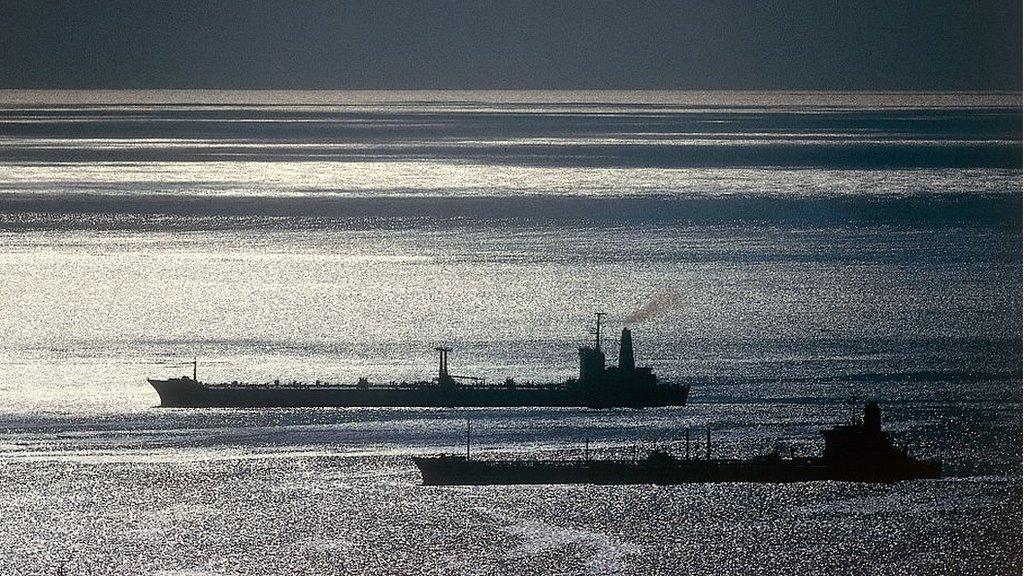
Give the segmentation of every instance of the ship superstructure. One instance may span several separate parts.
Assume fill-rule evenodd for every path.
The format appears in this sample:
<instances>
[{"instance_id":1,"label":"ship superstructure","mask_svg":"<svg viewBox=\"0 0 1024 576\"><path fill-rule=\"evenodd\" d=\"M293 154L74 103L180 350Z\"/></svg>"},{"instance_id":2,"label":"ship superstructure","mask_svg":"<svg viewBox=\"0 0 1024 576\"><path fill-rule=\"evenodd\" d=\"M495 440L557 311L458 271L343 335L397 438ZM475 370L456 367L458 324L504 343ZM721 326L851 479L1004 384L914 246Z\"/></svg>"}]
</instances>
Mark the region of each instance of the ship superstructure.
<instances>
[{"instance_id":1,"label":"ship superstructure","mask_svg":"<svg viewBox=\"0 0 1024 576\"><path fill-rule=\"evenodd\" d=\"M630 328L623 328L621 333L617 366L608 366L601 339L601 323L604 313L596 313L595 339L594 346L582 346L578 349L579 357L579 372L578 383L585 394L588 406L597 407L634 406L643 391L657 388L658 380L650 367L636 367L632 335Z\"/></svg>"}]
</instances>

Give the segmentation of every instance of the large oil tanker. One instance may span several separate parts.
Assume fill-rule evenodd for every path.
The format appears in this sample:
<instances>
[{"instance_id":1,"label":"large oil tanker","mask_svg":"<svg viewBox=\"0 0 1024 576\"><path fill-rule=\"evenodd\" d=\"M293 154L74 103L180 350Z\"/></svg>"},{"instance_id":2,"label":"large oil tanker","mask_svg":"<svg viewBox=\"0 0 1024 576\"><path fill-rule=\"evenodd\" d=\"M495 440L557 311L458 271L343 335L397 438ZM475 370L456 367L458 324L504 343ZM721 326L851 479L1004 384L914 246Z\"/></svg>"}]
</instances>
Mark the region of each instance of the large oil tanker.
<instances>
[{"instance_id":1,"label":"large oil tanker","mask_svg":"<svg viewBox=\"0 0 1024 576\"><path fill-rule=\"evenodd\" d=\"M425 485L554 484L665 484L727 482L781 483L831 480L878 483L886 483L912 479L938 478L941 474L941 462L916 459L895 445L881 428L881 412L876 401L865 404L863 420L853 414L849 423L820 431L825 441L824 454L819 457L784 457L777 452L749 459L711 459L710 431L707 438L705 458L690 457L689 446L685 457L677 457L661 450L653 450L646 458L629 460L590 460L589 455L577 460L475 460L470 458L468 427L466 454L413 458Z\"/></svg>"},{"instance_id":2,"label":"large oil tanker","mask_svg":"<svg viewBox=\"0 0 1024 576\"><path fill-rule=\"evenodd\" d=\"M650 367L636 367L631 331L627 328L622 329L617 366L607 366L601 340L601 320L604 314L598 313L594 345L579 347L579 376L556 383L518 383L511 379L494 385L478 378L450 374L448 365L449 347L438 347L438 375L432 380L374 385L365 379L349 384L317 382L211 383L199 381L193 364L193 375L170 379L147 379L159 395L162 407L530 407L586 407L593 408L626 407L686 406L690 385L660 382Z\"/></svg>"}]
</instances>

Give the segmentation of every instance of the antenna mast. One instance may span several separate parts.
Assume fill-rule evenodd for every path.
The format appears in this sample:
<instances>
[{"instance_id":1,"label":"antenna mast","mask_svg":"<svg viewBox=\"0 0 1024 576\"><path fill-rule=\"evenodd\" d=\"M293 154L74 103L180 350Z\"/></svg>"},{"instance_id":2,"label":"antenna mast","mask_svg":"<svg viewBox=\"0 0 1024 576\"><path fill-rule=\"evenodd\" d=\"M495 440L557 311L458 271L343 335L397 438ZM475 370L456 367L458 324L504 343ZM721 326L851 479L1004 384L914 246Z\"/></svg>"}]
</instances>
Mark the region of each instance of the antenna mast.
<instances>
[{"instance_id":1,"label":"antenna mast","mask_svg":"<svg viewBox=\"0 0 1024 576\"><path fill-rule=\"evenodd\" d=\"M595 350L600 351L601 349L601 324L602 318L608 314L601 312L595 313L596 319L596 327L593 332L595 336Z\"/></svg>"},{"instance_id":2,"label":"antenna mast","mask_svg":"<svg viewBox=\"0 0 1024 576\"><path fill-rule=\"evenodd\" d=\"M859 425L857 414L858 403L860 399L858 395L854 394L851 394L846 403L850 408L850 421L851 425Z\"/></svg>"},{"instance_id":3,"label":"antenna mast","mask_svg":"<svg viewBox=\"0 0 1024 576\"><path fill-rule=\"evenodd\" d=\"M193 381L198 382L197 375L197 357L194 357L193 363Z\"/></svg>"}]
</instances>

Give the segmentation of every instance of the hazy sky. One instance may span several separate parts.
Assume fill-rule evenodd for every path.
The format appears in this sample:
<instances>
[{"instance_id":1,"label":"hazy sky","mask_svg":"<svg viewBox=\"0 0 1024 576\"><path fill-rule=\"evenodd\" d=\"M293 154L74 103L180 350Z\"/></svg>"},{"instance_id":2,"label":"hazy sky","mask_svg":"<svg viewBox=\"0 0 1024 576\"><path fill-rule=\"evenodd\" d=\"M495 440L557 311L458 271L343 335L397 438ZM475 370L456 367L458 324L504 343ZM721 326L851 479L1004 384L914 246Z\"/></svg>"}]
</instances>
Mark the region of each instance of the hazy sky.
<instances>
[{"instance_id":1,"label":"hazy sky","mask_svg":"<svg viewBox=\"0 0 1024 576\"><path fill-rule=\"evenodd\" d=\"M183 88L370 89L374 88L453 89L577 88L942 90L1021 89L1021 5L1020 1L976 0L734 2L729 0L648 2L548 1L306 1L129 1L75 2L0 0L0 88Z\"/></svg>"}]
</instances>

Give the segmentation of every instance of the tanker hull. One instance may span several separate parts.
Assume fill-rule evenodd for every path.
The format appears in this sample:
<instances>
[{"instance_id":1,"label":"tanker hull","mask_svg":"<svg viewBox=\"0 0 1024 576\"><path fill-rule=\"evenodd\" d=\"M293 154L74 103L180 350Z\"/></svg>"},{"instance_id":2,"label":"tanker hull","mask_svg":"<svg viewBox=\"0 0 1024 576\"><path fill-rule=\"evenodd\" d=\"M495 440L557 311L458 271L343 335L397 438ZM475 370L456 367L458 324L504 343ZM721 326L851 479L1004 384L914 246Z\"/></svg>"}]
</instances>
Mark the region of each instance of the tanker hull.
<instances>
[{"instance_id":1,"label":"tanker hull","mask_svg":"<svg viewBox=\"0 0 1024 576\"><path fill-rule=\"evenodd\" d=\"M686 406L690 388L688 384L668 384L660 382L650 367L636 367L631 332L623 328L620 352L620 366L606 366L600 338L600 320L604 313L598 315L594 347L580 347L580 378L571 378L559 383L517 384L511 378L503 385L487 385L485 379L451 374L448 361L451 347L438 347L438 374L434 380L373 385L363 377L354 386L300 383L241 384L237 382L213 384L198 381L197 361L193 361L193 376L162 380L147 379L160 396L161 407L488 407L586 407L593 408Z\"/></svg>"},{"instance_id":2,"label":"tanker hull","mask_svg":"<svg viewBox=\"0 0 1024 576\"><path fill-rule=\"evenodd\" d=\"M881 426L881 412L877 402L871 401L865 405L863 419L852 414L851 423L820 431L826 443L823 456L811 458L784 458L777 452L748 459L711 459L711 431L707 431L706 458L699 459L683 458L678 458L662 450L653 450L646 459L622 460L469 460L469 428L467 428L467 456L413 457L426 485L550 484L672 484L726 482L775 483L830 481L888 483L906 480L940 478L942 462L916 459L895 445Z\"/></svg>"},{"instance_id":3,"label":"tanker hull","mask_svg":"<svg viewBox=\"0 0 1024 576\"><path fill-rule=\"evenodd\" d=\"M460 457L443 456L430 458L418 457L413 459L421 473L424 485L500 485L523 484L667 484L731 482L782 483L821 481L837 481L887 483L911 479L938 478L942 471L938 463L918 461L857 466L836 465L820 459L774 460L684 460L662 465L639 461L475 461Z\"/></svg>"},{"instance_id":4,"label":"tanker hull","mask_svg":"<svg viewBox=\"0 0 1024 576\"><path fill-rule=\"evenodd\" d=\"M261 407L584 407L601 408L613 406L636 408L666 406L686 406L689 390L689 385L659 385L628 395L605 396L586 393L579 387L567 384L557 387L530 389L479 388L465 387L442 389L435 387L373 387L367 388L318 386L296 387L265 385L210 385L185 378L166 380L148 380L160 397L160 407L231 407L238 408Z\"/></svg>"}]
</instances>

